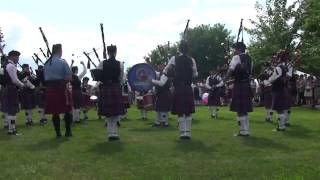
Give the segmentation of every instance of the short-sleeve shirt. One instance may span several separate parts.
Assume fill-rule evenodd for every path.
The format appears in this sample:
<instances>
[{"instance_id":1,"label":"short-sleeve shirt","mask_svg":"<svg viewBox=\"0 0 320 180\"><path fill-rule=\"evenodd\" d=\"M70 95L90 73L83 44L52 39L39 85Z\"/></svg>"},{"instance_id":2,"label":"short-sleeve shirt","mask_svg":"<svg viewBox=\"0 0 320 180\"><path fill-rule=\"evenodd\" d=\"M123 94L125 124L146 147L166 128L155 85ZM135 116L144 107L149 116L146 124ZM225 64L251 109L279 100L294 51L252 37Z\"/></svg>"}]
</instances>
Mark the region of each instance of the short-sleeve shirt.
<instances>
[{"instance_id":1,"label":"short-sleeve shirt","mask_svg":"<svg viewBox=\"0 0 320 180\"><path fill-rule=\"evenodd\" d=\"M46 63L44 67L44 75L45 81L58 80L64 80L66 76L70 76L72 73L70 68L67 62L63 59L57 56L53 56L52 59L51 63L49 62Z\"/></svg>"}]
</instances>

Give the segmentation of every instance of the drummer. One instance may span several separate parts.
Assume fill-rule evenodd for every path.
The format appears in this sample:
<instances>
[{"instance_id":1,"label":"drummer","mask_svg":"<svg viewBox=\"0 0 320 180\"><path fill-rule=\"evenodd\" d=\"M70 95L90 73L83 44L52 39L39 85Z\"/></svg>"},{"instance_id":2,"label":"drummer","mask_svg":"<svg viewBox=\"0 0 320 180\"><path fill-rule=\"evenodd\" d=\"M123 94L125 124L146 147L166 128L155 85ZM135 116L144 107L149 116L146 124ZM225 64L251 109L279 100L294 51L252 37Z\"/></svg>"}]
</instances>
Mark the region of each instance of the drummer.
<instances>
[{"instance_id":1,"label":"drummer","mask_svg":"<svg viewBox=\"0 0 320 180\"><path fill-rule=\"evenodd\" d=\"M164 73L163 70L165 66L159 64L157 68L159 72L160 72L158 80L152 80L152 83L156 85L156 98L155 109L157 113L157 116L155 120L154 126L157 127L161 126L167 127L169 126L168 119L168 113L171 109L172 105L172 94L170 89L172 84L171 79L170 81L168 73Z\"/></svg>"}]
</instances>

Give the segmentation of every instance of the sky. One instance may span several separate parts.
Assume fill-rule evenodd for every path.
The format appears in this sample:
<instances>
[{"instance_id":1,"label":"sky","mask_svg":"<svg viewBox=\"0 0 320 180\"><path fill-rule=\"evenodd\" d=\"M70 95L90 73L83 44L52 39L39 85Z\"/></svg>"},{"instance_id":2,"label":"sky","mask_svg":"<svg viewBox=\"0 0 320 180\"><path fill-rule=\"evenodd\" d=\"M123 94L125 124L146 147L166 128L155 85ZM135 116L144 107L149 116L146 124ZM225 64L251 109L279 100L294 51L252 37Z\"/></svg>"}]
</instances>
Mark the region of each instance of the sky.
<instances>
[{"instance_id":1,"label":"sky","mask_svg":"<svg viewBox=\"0 0 320 180\"><path fill-rule=\"evenodd\" d=\"M187 20L190 19L190 27L194 27L201 24L209 24L222 23L236 35L242 17L244 20L244 26L250 26L248 19L254 19L256 15L254 7L256 0L163 0L159 1L147 0L137 0L133 1L125 0L92 0L88 1L72 0L56 0L52 1L42 0L0 0L0 26L4 34L6 43L5 52L8 52L13 49L18 50L22 53L21 59L21 63L26 63L33 64L32 55L40 52L39 47L46 48L38 28L42 26L51 47L53 43L62 43L64 52L63 57L70 63L72 58L76 61L75 65L79 65L81 61L87 61L82 51L91 52L93 47L97 48L101 58L102 56L101 48L102 42L99 24L104 23L105 39L107 44L115 44L118 48L118 59L125 62L125 66L128 67L143 61L143 57L147 55L152 49L156 48L158 44L164 44L169 41L173 43L179 41L179 34L184 30ZM91 57L97 62L94 54L90 54ZM249 37L245 34L245 38L248 42Z\"/></svg>"}]
</instances>

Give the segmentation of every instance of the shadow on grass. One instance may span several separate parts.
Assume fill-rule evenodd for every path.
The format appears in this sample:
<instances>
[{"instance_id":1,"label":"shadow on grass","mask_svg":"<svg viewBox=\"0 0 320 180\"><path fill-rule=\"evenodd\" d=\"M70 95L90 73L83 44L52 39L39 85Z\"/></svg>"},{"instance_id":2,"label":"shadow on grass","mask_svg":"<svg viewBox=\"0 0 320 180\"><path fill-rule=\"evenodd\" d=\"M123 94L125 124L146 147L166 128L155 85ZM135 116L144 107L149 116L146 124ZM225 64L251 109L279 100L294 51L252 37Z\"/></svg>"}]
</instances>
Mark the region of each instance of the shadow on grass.
<instances>
[{"instance_id":1,"label":"shadow on grass","mask_svg":"<svg viewBox=\"0 0 320 180\"><path fill-rule=\"evenodd\" d=\"M112 141L114 142L109 142L99 143L93 146L89 151L101 154L109 155L111 154L118 153L122 152L124 148L124 144L120 141Z\"/></svg>"},{"instance_id":2,"label":"shadow on grass","mask_svg":"<svg viewBox=\"0 0 320 180\"><path fill-rule=\"evenodd\" d=\"M62 137L59 139L56 138L56 137L54 138L43 140L35 144L31 144L26 147L26 149L32 152L37 151L43 151L55 149L57 148L69 139Z\"/></svg>"},{"instance_id":3,"label":"shadow on grass","mask_svg":"<svg viewBox=\"0 0 320 180\"><path fill-rule=\"evenodd\" d=\"M251 137L243 138L243 143L246 145L256 148L260 148L267 149L267 148L271 149L275 149L283 151L288 152L292 151L292 149L284 144L283 143L279 143L271 139L266 138L262 137L261 137L249 136ZM240 136L239 138L241 138Z\"/></svg>"},{"instance_id":4,"label":"shadow on grass","mask_svg":"<svg viewBox=\"0 0 320 180\"><path fill-rule=\"evenodd\" d=\"M286 133L285 131L285 135L290 137L297 138L307 139L310 138L315 138L317 137L311 134L315 131L313 131L309 129L299 125L290 125L292 126L288 127Z\"/></svg>"},{"instance_id":5,"label":"shadow on grass","mask_svg":"<svg viewBox=\"0 0 320 180\"><path fill-rule=\"evenodd\" d=\"M207 153L211 153L216 151L213 147L209 147L201 141L197 140L196 140L190 139L192 140L175 140L175 145L176 145L175 149L182 152L186 153L191 152Z\"/></svg>"},{"instance_id":6,"label":"shadow on grass","mask_svg":"<svg viewBox=\"0 0 320 180\"><path fill-rule=\"evenodd\" d=\"M132 128L127 131L140 132L161 132L172 131L176 131L177 129L175 124L170 124L170 126L168 127L152 127L152 123L149 124L148 123L145 127L139 128Z\"/></svg>"}]
</instances>

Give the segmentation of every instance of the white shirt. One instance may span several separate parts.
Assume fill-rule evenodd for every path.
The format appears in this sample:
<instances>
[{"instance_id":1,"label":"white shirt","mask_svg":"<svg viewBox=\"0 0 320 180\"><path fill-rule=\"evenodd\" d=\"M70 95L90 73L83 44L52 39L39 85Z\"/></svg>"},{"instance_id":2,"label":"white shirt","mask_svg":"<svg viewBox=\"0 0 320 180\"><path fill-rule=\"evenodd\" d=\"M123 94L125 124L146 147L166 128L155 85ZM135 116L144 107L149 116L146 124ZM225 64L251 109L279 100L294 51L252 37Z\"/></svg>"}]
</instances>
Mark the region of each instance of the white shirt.
<instances>
[{"instance_id":1,"label":"white shirt","mask_svg":"<svg viewBox=\"0 0 320 180\"><path fill-rule=\"evenodd\" d=\"M233 57L229 65L229 69L233 71L234 69L235 71L236 66L239 64L241 64L241 60L240 55L244 54L246 53L240 53L242 54L238 55L233 56ZM251 70L253 66L253 63L251 60Z\"/></svg>"},{"instance_id":2,"label":"white shirt","mask_svg":"<svg viewBox=\"0 0 320 180\"><path fill-rule=\"evenodd\" d=\"M85 65L83 65L83 69L82 73L78 76L79 80L83 80L81 79L86 75L87 71L87 69Z\"/></svg>"},{"instance_id":3,"label":"white shirt","mask_svg":"<svg viewBox=\"0 0 320 180\"><path fill-rule=\"evenodd\" d=\"M271 75L267 81L270 83L272 83L278 79L278 78L282 76L282 70L278 65L276 68L275 67L272 75Z\"/></svg>"},{"instance_id":4,"label":"white shirt","mask_svg":"<svg viewBox=\"0 0 320 180\"><path fill-rule=\"evenodd\" d=\"M161 87L165 85L168 79L168 77L164 74L162 74L160 78L160 80L154 80L153 78L152 83L154 84Z\"/></svg>"},{"instance_id":5,"label":"white shirt","mask_svg":"<svg viewBox=\"0 0 320 180\"><path fill-rule=\"evenodd\" d=\"M175 56L172 56L167 65L163 71L165 73L167 73L169 69L171 66L175 66ZM198 73L196 63L194 58L190 57L192 59L193 65L192 64L193 77L197 77L198 75Z\"/></svg>"},{"instance_id":6,"label":"white shirt","mask_svg":"<svg viewBox=\"0 0 320 180\"><path fill-rule=\"evenodd\" d=\"M19 87L23 87L24 85L18 78L17 73L17 69L16 65L13 61L9 60L7 61L9 62L6 67L6 71L7 71L12 81L15 85Z\"/></svg>"},{"instance_id":7,"label":"white shirt","mask_svg":"<svg viewBox=\"0 0 320 180\"><path fill-rule=\"evenodd\" d=\"M206 83L205 86L207 89L211 89L215 87L221 87L225 84L224 83L221 77L222 76L217 75L214 77L210 76L206 79ZM212 86L210 86L210 79L211 77L216 79L220 82L216 85Z\"/></svg>"}]
</instances>

